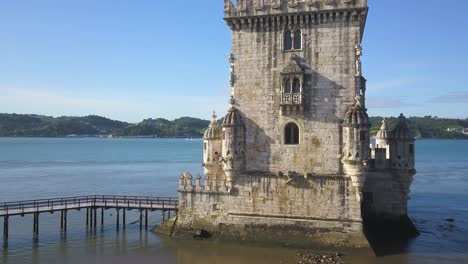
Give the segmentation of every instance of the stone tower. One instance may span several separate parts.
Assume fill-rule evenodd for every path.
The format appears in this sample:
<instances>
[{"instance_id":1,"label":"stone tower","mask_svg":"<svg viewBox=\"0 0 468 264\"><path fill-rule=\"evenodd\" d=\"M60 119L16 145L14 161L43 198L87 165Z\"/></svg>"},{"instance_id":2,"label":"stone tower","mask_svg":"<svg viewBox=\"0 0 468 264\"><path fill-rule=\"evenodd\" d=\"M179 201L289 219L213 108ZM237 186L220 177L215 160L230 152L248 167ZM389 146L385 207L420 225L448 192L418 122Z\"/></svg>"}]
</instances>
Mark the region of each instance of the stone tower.
<instances>
[{"instance_id":1,"label":"stone tower","mask_svg":"<svg viewBox=\"0 0 468 264\"><path fill-rule=\"evenodd\" d=\"M272 240L292 244L315 244L351 247L369 246L363 232L363 215L397 217L406 216L406 202L414 166L414 143L409 135L406 120L403 116L388 140L389 156L381 157L378 148L370 145L370 123L365 105L366 81L362 75L361 46L368 9L366 0L239 0L235 3L225 0L225 20L232 32L232 49L229 59L230 64L231 106L220 129L214 117L205 135L204 147L205 185L201 187L199 179L194 187L190 173L182 173L179 188L179 217L177 230L182 234L202 229L219 236L239 239ZM399 193L388 190L392 197L386 200L378 194L383 184L406 182ZM383 160L382 168L377 168L377 156Z\"/></svg>"}]
</instances>

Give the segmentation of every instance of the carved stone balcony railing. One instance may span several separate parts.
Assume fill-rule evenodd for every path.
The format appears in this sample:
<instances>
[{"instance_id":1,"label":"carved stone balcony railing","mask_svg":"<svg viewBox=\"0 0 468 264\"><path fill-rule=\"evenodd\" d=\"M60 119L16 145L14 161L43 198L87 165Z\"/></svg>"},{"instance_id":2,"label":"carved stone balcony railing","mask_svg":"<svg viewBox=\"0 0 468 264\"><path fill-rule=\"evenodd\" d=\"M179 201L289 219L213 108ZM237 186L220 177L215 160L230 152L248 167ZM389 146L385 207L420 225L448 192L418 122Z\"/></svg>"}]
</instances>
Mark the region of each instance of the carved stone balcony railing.
<instances>
[{"instance_id":1,"label":"carved stone balcony railing","mask_svg":"<svg viewBox=\"0 0 468 264\"><path fill-rule=\"evenodd\" d=\"M303 94L301 93L286 93L282 95L282 98L281 105L286 106L298 105L302 105L303 103Z\"/></svg>"},{"instance_id":2,"label":"carved stone balcony railing","mask_svg":"<svg viewBox=\"0 0 468 264\"><path fill-rule=\"evenodd\" d=\"M281 113L284 115L298 114L302 114L304 110L303 101L303 93L283 93L281 96Z\"/></svg>"}]
</instances>

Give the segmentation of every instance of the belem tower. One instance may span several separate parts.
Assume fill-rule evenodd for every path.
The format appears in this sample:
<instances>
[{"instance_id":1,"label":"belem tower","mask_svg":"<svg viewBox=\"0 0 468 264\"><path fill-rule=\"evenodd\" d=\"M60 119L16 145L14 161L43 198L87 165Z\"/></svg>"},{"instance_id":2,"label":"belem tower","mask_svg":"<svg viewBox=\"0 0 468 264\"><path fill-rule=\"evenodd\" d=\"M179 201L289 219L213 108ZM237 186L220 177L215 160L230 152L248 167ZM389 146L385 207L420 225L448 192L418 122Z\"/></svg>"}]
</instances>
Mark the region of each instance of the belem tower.
<instances>
[{"instance_id":1,"label":"belem tower","mask_svg":"<svg viewBox=\"0 0 468 264\"><path fill-rule=\"evenodd\" d=\"M229 109L222 124L218 124L216 114L204 135L203 157L204 177L183 173L179 180L179 211L174 233L185 233L203 229L215 236L236 240L275 241L287 244L310 244L346 247L368 247L368 242L365 236L366 220L385 223L385 228L403 223L412 224L407 216L407 204L410 187L415 171L415 140L410 134L406 119L402 114L395 128L388 130L384 120L374 144L370 145L370 124L366 106L366 80L363 76L361 64L362 42L368 10L367 0L238 0L235 4L230 0L224 0L224 19L232 32L232 50L229 56L231 96Z\"/></svg>"}]
</instances>

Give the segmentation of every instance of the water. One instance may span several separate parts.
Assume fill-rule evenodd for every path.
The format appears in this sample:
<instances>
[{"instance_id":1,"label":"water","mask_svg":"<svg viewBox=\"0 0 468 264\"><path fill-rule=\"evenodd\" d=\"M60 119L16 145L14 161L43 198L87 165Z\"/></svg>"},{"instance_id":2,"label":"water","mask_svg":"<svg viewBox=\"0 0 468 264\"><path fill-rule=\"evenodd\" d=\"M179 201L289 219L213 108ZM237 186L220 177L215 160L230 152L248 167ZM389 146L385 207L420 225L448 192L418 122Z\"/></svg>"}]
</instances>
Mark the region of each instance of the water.
<instances>
[{"instance_id":1,"label":"water","mask_svg":"<svg viewBox=\"0 0 468 264\"><path fill-rule=\"evenodd\" d=\"M202 174L202 141L177 139L56 139L0 138L0 201L10 201L27 199L96 194L176 196L178 173L185 171ZM176 241L160 237L150 232L140 232L137 224L128 224L126 231L116 232L115 212L108 210L105 214L105 224L103 228L99 226L95 233L85 229L84 212L70 212L68 230L65 238L59 231L60 214L42 214L41 219L39 244L35 245L32 239L32 216L14 217L10 222L9 250L1 250L0 263L180 263L296 263L297 250L231 243L218 243L203 241ZM401 247L401 252L383 257L376 257L350 252L346 255L346 263L383 263L468 263L468 141L432 140L422 140L417 143L417 174L413 185L409 209L411 218L421 232L421 236ZM161 213L153 212L150 216L150 224L155 225L161 221ZM129 212L127 224L139 220L136 212Z\"/></svg>"}]
</instances>

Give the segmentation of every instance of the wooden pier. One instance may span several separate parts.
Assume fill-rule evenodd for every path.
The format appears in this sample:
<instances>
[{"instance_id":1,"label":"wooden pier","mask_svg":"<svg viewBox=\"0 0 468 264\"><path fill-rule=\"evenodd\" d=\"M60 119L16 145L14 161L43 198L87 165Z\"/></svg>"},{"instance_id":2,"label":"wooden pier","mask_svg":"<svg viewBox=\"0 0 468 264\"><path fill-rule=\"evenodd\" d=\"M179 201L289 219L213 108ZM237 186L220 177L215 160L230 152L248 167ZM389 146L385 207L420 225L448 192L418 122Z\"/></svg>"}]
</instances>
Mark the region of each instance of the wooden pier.
<instances>
[{"instance_id":1,"label":"wooden pier","mask_svg":"<svg viewBox=\"0 0 468 264\"><path fill-rule=\"evenodd\" d=\"M178 199L173 197L128 196L100 195L92 195L90 196L83 196L32 200L0 203L0 217L4 217L3 238L5 248L8 244L9 228L10 217L17 216L33 215L33 237L36 242L39 236L39 221L41 213L51 213L60 212L60 227L62 232L66 232L67 228L67 215L69 210L86 210L86 227L93 229L97 228L98 213L100 209L101 226L104 226L104 210L111 209L115 209L117 213L116 216L116 227L118 231L120 227L120 213L122 210L122 228L125 229L126 225L126 211L131 210L139 210L139 220L140 230L148 228L148 211L161 211L163 214L163 220L170 217L170 212L177 212L178 208Z\"/></svg>"}]
</instances>

